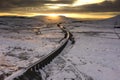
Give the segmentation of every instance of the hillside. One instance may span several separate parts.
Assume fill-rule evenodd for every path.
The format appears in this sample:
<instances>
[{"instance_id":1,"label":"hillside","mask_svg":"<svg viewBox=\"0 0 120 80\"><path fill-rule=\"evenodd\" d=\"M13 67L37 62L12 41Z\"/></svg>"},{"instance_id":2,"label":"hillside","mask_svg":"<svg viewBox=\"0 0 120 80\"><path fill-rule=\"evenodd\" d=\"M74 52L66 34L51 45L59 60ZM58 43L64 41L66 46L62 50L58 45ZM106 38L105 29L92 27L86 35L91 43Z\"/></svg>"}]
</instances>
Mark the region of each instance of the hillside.
<instances>
[{"instance_id":1,"label":"hillside","mask_svg":"<svg viewBox=\"0 0 120 80\"><path fill-rule=\"evenodd\" d=\"M120 25L120 15L116 15L118 16L114 16L114 17L102 20L92 21L86 22L86 23L99 24L112 25Z\"/></svg>"}]
</instances>

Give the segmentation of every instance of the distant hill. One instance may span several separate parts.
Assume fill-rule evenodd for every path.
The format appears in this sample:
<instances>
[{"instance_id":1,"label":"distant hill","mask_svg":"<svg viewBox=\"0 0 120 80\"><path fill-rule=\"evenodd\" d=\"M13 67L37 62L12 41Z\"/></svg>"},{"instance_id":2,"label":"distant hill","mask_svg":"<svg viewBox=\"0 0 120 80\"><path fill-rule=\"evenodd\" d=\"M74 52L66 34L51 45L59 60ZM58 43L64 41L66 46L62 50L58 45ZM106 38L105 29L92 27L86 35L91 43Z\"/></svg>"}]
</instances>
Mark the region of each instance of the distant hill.
<instances>
[{"instance_id":1,"label":"distant hill","mask_svg":"<svg viewBox=\"0 0 120 80\"><path fill-rule=\"evenodd\" d=\"M104 20L102 21L105 23L111 24L114 25L120 25L120 15L116 15L118 16L115 16L111 18Z\"/></svg>"},{"instance_id":2,"label":"distant hill","mask_svg":"<svg viewBox=\"0 0 120 80\"><path fill-rule=\"evenodd\" d=\"M86 22L86 23L99 24L112 25L120 25L120 15L116 15L118 16L114 16L114 17L102 20L92 21Z\"/></svg>"},{"instance_id":3,"label":"distant hill","mask_svg":"<svg viewBox=\"0 0 120 80\"><path fill-rule=\"evenodd\" d=\"M27 17L15 16L0 16L0 27L3 26L16 27L36 27L37 25L37 27L42 25L45 24L41 21L31 17Z\"/></svg>"},{"instance_id":4,"label":"distant hill","mask_svg":"<svg viewBox=\"0 0 120 80\"><path fill-rule=\"evenodd\" d=\"M18 16L0 16L0 18L17 18L26 19L30 17Z\"/></svg>"},{"instance_id":5,"label":"distant hill","mask_svg":"<svg viewBox=\"0 0 120 80\"><path fill-rule=\"evenodd\" d=\"M74 19L63 16L54 17L46 16L35 16L34 18L42 21L46 23L56 23L67 22L71 22L76 20Z\"/></svg>"}]
</instances>

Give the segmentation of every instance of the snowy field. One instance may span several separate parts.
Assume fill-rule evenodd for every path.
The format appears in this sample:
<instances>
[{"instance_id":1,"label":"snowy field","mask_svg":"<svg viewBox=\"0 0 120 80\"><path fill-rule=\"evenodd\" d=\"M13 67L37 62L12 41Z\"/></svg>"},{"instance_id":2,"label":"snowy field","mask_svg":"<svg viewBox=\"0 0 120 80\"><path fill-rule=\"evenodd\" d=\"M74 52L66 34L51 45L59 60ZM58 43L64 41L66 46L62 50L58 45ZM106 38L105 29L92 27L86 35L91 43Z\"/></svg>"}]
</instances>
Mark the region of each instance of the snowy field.
<instances>
[{"instance_id":1,"label":"snowy field","mask_svg":"<svg viewBox=\"0 0 120 80\"><path fill-rule=\"evenodd\" d=\"M45 71L47 75L46 74L45 80L120 80L120 36L120 29L116 29L112 28L115 26L110 27L112 26L102 27L105 25L95 24L93 25L95 26L83 25L83 23L72 23L74 24L69 24L67 25L70 30L73 34L75 38L76 42L75 45L71 46L70 45L66 51L65 51L58 57L49 65L44 69L44 73ZM73 26L70 26L71 25Z\"/></svg>"},{"instance_id":2,"label":"snowy field","mask_svg":"<svg viewBox=\"0 0 120 80\"><path fill-rule=\"evenodd\" d=\"M101 21L85 22L87 23L81 22L75 22L75 23L71 21L66 23L62 25L68 28L73 34L75 38L76 43L74 45L68 44L65 50L56 58L49 64L46 66L41 70L42 74L43 80L120 80L120 29L118 28L114 29L114 25L119 25L120 17L120 16L117 16L117 17ZM51 29L49 24L48 28L44 28L40 29L42 34L36 35L36 33L32 30L17 30L19 31L4 30L0 29L0 75L9 75L15 72L20 69L25 67L33 63L56 48L56 47L60 45L59 43L60 39L64 36L56 25L50 25L54 27L51 27ZM25 23L26 26L37 26L37 27L41 25L41 23L35 21L31 24L27 24ZM5 26L6 23L1 25L1 27ZM12 26L15 23L10 23L12 24L7 24ZM19 19L19 24L21 23ZM21 25L16 25L19 26ZM7 28L9 27L8 25Z\"/></svg>"},{"instance_id":3,"label":"snowy field","mask_svg":"<svg viewBox=\"0 0 120 80\"><path fill-rule=\"evenodd\" d=\"M120 36L120 29L114 30L115 29L103 28L96 28L84 27L80 27L78 32L76 33L80 35L78 36L76 44L70 52L68 56L67 54L66 57L72 62L70 63L74 63L74 65L79 71L84 73L90 76L95 80L119 80L120 76L120 38L116 35L115 30Z\"/></svg>"},{"instance_id":4,"label":"snowy field","mask_svg":"<svg viewBox=\"0 0 120 80\"><path fill-rule=\"evenodd\" d=\"M55 25L52 25L48 27L45 25L43 26L47 28L42 28L40 29L41 33L36 34L36 30L34 29L24 29L29 26L26 26L21 24L20 21L23 22L25 21L23 20L19 20L18 21L19 17L18 19L12 21L9 20L11 19L7 19L9 24L2 24L4 23L3 21L1 25L0 26L1 30L0 28L0 78L5 77L10 75L17 71L30 65L41 58L42 56L46 55L52 51L53 50L60 45L59 41L64 37L64 34L60 32L62 31ZM33 28L34 25L34 28L40 26L38 27L42 27L40 25L41 23L38 24L33 22L31 27ZM5 28L7 29L7 30L2 29ZM28 25L28 24L29 23L25 24ZM17 25L19 25L19 26L15 26ZM18 28L16 29L15 27L16 27ZM1 20L3 20L2 18ZM22 28L24 28L23 30ZM19 29L20 28L20 31Z\"/></svg>"}]
</instances>

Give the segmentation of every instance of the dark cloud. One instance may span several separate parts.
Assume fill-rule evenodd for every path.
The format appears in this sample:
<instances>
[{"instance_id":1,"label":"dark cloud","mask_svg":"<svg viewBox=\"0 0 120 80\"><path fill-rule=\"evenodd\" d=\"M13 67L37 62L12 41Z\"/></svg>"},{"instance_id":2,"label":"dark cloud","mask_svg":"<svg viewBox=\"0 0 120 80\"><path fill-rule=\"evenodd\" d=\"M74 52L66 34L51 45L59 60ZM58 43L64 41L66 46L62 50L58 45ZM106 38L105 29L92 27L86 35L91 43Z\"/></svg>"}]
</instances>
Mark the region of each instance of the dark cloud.
<instances>
[{"instance_id":1,"label":"dark cloud","mask_svg":"<svg viewBox=\"0 0 120 80\"><path fill-rule=\"evenodd\" d=\"M84 10L88 11L99 12L113 12L120 11L120 0L116 0L115 2L106 1L100 4L96 4L83 6Z\"/></svg>"},{"instance_id":2,"label":"dark cloud","mask_svg":"<svg viewBox=\"0 0 120 80\"><path fill-rule=\"evenodd\" d=\"M0 3L0 11L7 11L13 8L21 7L28 6L34 6L34 4L38 4L37 3L33 1L34 2L30 1L24 0L25 1L21 0L1 0ZM33 4L30 3L32 2Z\"/></svg>"},{"instance_id":3,"label":"dark cloud","mask_svg":"<svg viewBox=\"0 0 120 80\"><path fill-rule=\"evenodd\" d=\"M52 9L49 9L44 6L44 4L73 4L72 3L77 0L59 0L55 1L47 0L1 0L0 3L0 12L5 12L3 11L8 12L12 11L15 12L20 12L21 10L21 13L25 11L25 10L32 13L32 12L36 13L35 12L39 13L43 12L42 13L46 12L45 13L49 12L50 13L54 12L57 13L74 13L89 12L120 12L120 0L116 0L113 2L109 0L103 1L105 2L95 4L91 4L80 6L74 6L74 7L71 5L72 6L67 6L61 7L61 8L56 10Z\"/></svg>"},{"instance_id":4,"label":"dark cloud","mask_svg":"<svg viewBox=\"0 0 120 80\"><path fill-rule=\"evenodd\" d=\"M39 7L44 5L45 4L71 4L75 1L73 0L59 0L55 1L47 0L0 0L0 11L7 11L15 8L28 7L33 7L37 6L35 7L39 6Z\"/></svg>"},{"instance_id":5,"label":"dark cloud","mask_svg":"<svg viewBox=\"0 0 120 80\"><path fill-rule=\"evenodd\" d=\"M114 2L112 1L107 1L107 0L99 4L91 4L77 7L74 9L76 12L88 12L86 11L91 12L120 12L120 0L115 0Z\"/></svg>"}]
</instances>

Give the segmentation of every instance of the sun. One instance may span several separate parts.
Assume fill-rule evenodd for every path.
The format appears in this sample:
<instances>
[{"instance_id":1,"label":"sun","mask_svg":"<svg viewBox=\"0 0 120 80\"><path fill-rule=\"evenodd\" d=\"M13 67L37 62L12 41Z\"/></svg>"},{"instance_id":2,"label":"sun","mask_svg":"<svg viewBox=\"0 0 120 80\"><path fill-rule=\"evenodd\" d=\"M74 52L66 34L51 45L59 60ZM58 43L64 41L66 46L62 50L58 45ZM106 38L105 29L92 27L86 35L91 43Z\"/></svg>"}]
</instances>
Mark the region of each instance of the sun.
<instances>
[{"instance_id":1,"label":"sun","mask_svg":"<svg viewBox=\"0 0 120 80\"><path fill-rule=\"evenodd\" d=\"M46 16L47 16L54 19L60 18L62 16L66 16L66 14L58 14L55 13L51 14L46 14Z\"/></svg>"},{"instance_id":2,"label":"sun","mask_svg":"<svg viewBox=\"0 0 120 80\"><path fill-rule=\"evenodd\" d=\"M60 18L61 17L57 14L47 14L46 17L46 19L53 21L56 21L54 20L58 21Z\"/></svg>"},{"instance_id":3,"label":"sun","mask_svg":"<svg viewBox=\"0 0 120 80\"><path fill-rule=\"evenodd\" d=\"M61 16L58 14L46 14L45 21L48 23L58 23L62 21Z\"/></svg>"},{"instance_id":4,"label":"sun","mask_svg":"<svg viewBox=\"0 0 120 80\"><path fill-rule=\"evenodd\" d=\"M56 14L48 14L49 17L58 17L60 15Z\"/></svg>"}]
</instances>

